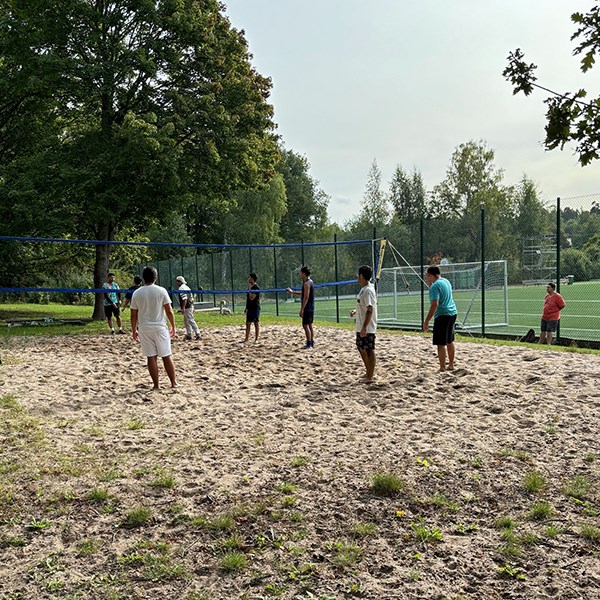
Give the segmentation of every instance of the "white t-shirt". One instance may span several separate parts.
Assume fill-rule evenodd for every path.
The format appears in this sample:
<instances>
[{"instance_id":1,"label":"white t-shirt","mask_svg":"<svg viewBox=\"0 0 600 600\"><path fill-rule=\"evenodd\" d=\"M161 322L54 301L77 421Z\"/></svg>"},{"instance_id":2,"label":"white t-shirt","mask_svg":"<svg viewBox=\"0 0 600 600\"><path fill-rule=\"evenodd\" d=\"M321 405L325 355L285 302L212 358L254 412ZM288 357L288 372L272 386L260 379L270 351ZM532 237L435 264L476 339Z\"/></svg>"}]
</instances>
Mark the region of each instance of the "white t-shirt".
<instances>
[{"instance_id":1,"label":"white t-shirt","mask_svg":"<svg viewBox=\"0 0 600 600\"><path fill-rule=\"evenodd\" d=\"M138 310L138 331L145 332L155 331L165 327L165 318L164 305L172 303L166 289L155 284L142 286L134 292L131 301L131 309Z\"/></svg>"},{"instance_id":2,"label":"white t-shirt","mask_svg":"<svg viewBox=\"0 0 600 600\"><path fill-rule=\"evenodd\" d=\"M362 287L357 297L356 318L356 331L360 332L366 317L368 307L372 305L373 309L371 319L367 327L367 333L376 333L377 325L377 301L375 289L373 285L370 282L367 286Z\"/></svg>"}]
</instances>

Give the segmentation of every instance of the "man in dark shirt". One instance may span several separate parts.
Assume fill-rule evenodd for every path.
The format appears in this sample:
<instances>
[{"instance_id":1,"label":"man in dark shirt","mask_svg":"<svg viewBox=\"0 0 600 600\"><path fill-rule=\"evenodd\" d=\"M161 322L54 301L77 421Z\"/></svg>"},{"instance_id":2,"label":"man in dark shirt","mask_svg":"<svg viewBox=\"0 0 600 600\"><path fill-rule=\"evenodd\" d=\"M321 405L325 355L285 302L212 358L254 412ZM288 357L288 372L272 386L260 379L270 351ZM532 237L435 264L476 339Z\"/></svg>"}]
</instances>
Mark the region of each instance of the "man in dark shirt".
<instances>
[{"instance_id":1,"label":"man in dark shirt","mask_svg":"<svg viewBox=\"0 0 600 600\"><path fill-rule=\"evenodd\" d=\"M133 294L143 283L143 279L139 276L134 276L134 284L129 288L125 294L125 300L122 307L123 312L127 308L131 301Z\"/></svg>"},{"instance_id":2,"label":"man in dark shirt","mask_svg":"<svg viewBox=\"0 0 600 600\"><path fill-rule=\"evenodd\" d=\"M246 319L246 331L244 343L248 342L252 323L254 323L255 335L255 342L258 342L260 328L259 326L260 308L259 287L257 283L257 277L256 273L249 273L248 288L245 311Z\"/></svg>"},{"instance_id":3,"label":"man in dark shirt","mask_svg":"<svg viewBox=\"0 0 600 600\"><path fill-rule=\"evenodd\" d=\"M301 308L299 315L302 319L302 323L306 338L306 344L302 349L307 349L314 348L314 333L313 329L314 313L314 283L310 277L310 271L308 267L302 266L300 273L303 284L300 291L295 291L288 287L286 291L292 295L300 296L301 302Z\"/></svg>"}]
</instances>

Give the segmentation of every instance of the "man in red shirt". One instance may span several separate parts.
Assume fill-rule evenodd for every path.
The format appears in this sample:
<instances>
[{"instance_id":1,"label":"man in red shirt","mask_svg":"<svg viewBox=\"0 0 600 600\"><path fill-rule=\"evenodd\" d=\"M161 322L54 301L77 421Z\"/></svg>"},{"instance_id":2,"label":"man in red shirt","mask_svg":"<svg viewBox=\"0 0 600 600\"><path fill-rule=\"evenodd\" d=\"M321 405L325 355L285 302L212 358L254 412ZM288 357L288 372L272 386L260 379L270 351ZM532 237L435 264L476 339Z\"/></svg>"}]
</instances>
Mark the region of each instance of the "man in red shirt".
<instances>
[{"instance_id":1,"label":"man in red shirt","mask_svg":"<svg viewBox=\"0 0 600 600\"><path fill-rule=\"evenodd\" d=\"M549 282L546 289L547 293L545 297L543 311L541 319L541 330L539 342L541 344L547 343L549 346L552 342L553 334L556 330L560 316L560 312L566 305L562 296L555 291L555 283Z\"/></svg>"}]
</instances>

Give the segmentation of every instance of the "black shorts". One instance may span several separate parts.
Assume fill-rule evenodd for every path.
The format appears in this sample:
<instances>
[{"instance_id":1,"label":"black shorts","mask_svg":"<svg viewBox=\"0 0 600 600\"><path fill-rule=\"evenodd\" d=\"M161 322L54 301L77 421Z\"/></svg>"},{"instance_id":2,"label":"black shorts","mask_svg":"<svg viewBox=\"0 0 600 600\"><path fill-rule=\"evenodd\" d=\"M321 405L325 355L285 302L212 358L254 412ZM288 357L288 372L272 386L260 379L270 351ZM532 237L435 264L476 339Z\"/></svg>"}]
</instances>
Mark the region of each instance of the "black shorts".
<instances>
[{"instance_id":1,"label":"black shorts","mask_svg":"<svg viewBox=\"0 0 600 600\"><path fill-rule=\"evenodd\" d=\"M258 323L259 321L260 314L260 310L248 310L246 316L246 323Z\"/></svg>"},{"instance_id":2,"label":"black shorts","mask_svg":"<svg viewBox=\"0 0 600 600\"><path fill-rule=\"evenodd\" d=\"M448 316L448 315L435 317L433 332L433 344L437 346L444 346L454 342L455 324L457 315Z\"/></svg>"},{"instance_id":3,"label":"black shorts","mask_svg":"<svg viewBox=\"0 0 600 600\"><path fill-rule=\"evenodd\" d=\"M108 305L110 306L104 306L104 313L106 318L111 318L114 314L115 318L120 316L120 309L118 305L116 307L112 305Z\"/></svg>"},{"instance_id":4,"label":"black shorts","mask_svg":"<svg viewBox=\"0 0 600 600\"><path fill-rule=\"evenodd\" d=\"M546 320L542 319L541 322L541 332L556 332L558 323L558 320Z\"/></svg>"},{"instance_id":5,"label":"black shorts","mask_svg":"<svg viewBox=\"0 0 600 600\"><path fill-rule=\"evenodd\" d=\"M358 349L369 350L374 350L375 346L376 334L372 333L367 333L365 337L361 337L359 332L356 332L356 345Z\"/></svg>"},{"instance_id":6,"label":"black shorts","mask_svg":"<svg viewBox=\"0 0 600 600\"><path fill-rule=\"evenodd\" d=\"M302 325L309 325L313 324L314 318L314 312L306 312L306 310L303 314L302 321Z\"/></svg>"}]
</instances>

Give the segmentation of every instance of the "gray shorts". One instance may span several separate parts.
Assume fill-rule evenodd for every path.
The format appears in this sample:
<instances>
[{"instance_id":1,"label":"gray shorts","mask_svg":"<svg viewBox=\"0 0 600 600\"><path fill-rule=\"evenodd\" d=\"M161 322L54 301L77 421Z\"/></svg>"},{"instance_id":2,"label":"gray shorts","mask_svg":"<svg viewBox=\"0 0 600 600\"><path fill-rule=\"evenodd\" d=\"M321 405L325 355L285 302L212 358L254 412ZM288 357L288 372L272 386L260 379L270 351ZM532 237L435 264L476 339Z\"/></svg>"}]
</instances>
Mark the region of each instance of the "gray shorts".
<instances>
[{"instance_id":1,"label":"gray shorts","mask_svg":"<svg viewBox=\"0 0 600 600\"><path fill-rule=\"evenodd\" d=\"M541 322L541 332L556 332L558 323L558 320L546 320L542 319Z\"/></svg>"}]
</instances>

